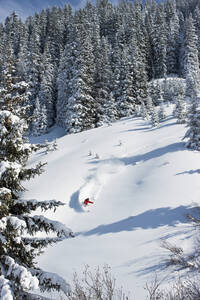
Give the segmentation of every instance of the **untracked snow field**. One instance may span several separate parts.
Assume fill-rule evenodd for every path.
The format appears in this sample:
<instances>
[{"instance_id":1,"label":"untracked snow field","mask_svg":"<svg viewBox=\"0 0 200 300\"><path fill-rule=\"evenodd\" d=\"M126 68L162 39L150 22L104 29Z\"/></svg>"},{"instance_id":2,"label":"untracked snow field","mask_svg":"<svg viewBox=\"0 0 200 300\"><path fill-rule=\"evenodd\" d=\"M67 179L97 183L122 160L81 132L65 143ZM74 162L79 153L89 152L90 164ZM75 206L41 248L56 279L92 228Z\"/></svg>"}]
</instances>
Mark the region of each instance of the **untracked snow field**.
<instances>
[{"instance_id":1,"label":"untracked snow field","mask_svg":"<svg viewBox=\"0 0 200 300\"><path fill-rule=\"evenodd\" d=\"M42 150L33 156L29 163L33 165L39 161L48 162L45 172L40 176L26 183L25 187L29 190L24 194L25 198L34 198L40 200L57 199L67 204L54 212L45 213L45 216L62 222L72 229L75 234L75 238L66 240L46 249L45 253L39 258L39 266L48 271L55 272L62 276L70 283L75 271L81 274L86 264L93 268L107 264L112 268L112 272L116 279L116 285L131 293L131 299L144 300L147 294L144 288L146 284L151 282L157 276L160 281L166 276L169 281L172 277L171 270L164 268L164 261L169 255L161 246L162 240L166 239L183 247L189 249L193 232L192 228L187 222L185 215L190 212L198 205L200 197L200 166L199 152L187 150L182 139L186 130L185 125L176 124L176 120L170 114L172 108L168 107L168 117L158 128L154 129L145 121L140 118L125 118L109 126L99 128L72 135L64 135L64 130L55 127L48 135L32 139L32 142L42 142L46 139L51 141L57 138L58 150L45 155ZM95 202L87 208L83 208L82 201L88 197ZM59 299L54 295L51 299Z\"/></svg>"}]
</instances>

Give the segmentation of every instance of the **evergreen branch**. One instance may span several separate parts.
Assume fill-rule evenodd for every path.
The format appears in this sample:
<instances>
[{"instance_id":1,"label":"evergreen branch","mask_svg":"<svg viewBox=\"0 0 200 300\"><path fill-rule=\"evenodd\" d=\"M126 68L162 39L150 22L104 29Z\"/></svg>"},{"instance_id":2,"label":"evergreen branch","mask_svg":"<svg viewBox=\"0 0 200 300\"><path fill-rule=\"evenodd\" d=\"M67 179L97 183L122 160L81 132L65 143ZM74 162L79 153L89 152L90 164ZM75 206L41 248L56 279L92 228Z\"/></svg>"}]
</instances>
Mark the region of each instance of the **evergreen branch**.
<instances>
[{"instance_id":1,"label":"evergreen branch","mask_svg":"<svg viewBox=\"0 0 200 300\"><path fill-rule=\"evenodd\" d=\"M38 201L34 199L28 200L20 199L16 199L18 200L14 200L14 204L12 208L12 212L13 210L17 215L22 213L23 211L23 214L26 214L36 210L36 209L41 208L42 211L46 211L52 209L54 210L54 213L58 207L61 206L65 205L65 203L58 201L54 200L42 201Z\"/></svg>"},{"instance_id":2,"label":"evergreen branch","mask_svg":"<svg viewBox=\"0 0 200 300\"><path fill-rule=\"evenodd\" d=\"M43 248L49 245L51 245L58 242L63 240L63 238L61 237L56 237L54 238L22 238L23 241L25 245L29 245L34 248L38 249L39 248Z\"/></svg>"},{"instance_id":3,"label":"evergreen branch","mask_svg":"<svg viewBox=\"0 0 200 300\"><path fill-rule=\"evenodd\" d=\"M47 233L53 232L57 234L57 237L64 238L74 237L74 235L72 231L63 224L57 221L54 221L44 217L45 216L37 216L37 215L32 217L30 216L24 216L22 217L25 221L27 223L28 233L32 235L37 232L41 231L45 231Z\"/></svg>"},{"instance_id":4,"label":"evergreen branch","mask_svg":"<svg viewBox=\"0 0 200 300\"><path fill-rule=\"evenodd\" d=\"M69 284L61 277L55 273L47 272L44 271L40 269L30 269L30 273L31 271L32 275L37 276L37 277L39 281L39 285L42 292L49 291L47 292L54 290L58 291L62 290L66 296L67 295L70 293L71 289Z\"/></svg>"},{"instance_id":5,"label":"evergreen branch","mask_svg":"<svg viewBox=\"0 0 200 300\"><path fill-rule=\"evenodd\" d=\"M44 171L43 167L48 163L43 163L39 162L41 163L37 164L35 168L26 169L22 169L20 172L19 176L21 180L30 180L30 179L35 177L37 174L38 176L41 175Z\"/></svg>"},{"instance_id":6,"label":"evergreen branch","mask_svg":"<svg viewBox=\"0 0 200 300\"><path fill-rule=\"evenodd\" d=\"M51 300L52 298L51 299L40 295L30 293L26 292L20 292L19 295L20 299L36 300Z\"/></svg>"}]
</instances>

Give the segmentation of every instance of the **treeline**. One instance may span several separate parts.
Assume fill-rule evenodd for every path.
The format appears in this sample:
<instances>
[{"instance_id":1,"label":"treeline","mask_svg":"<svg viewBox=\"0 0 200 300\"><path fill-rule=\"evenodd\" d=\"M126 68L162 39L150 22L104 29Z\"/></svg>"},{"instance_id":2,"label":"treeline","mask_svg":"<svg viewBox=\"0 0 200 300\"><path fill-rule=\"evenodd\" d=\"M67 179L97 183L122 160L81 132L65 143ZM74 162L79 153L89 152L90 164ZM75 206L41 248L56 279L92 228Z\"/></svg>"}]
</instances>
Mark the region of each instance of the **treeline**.
<instances>
[{"instance_id":1,"label":"treeline","mask_svg":"<svg viewBox=\"0 0 200 300\"><path fill-rule=\"evenodd\" d=\"M87 1L85 8L73 12L70 5L43 10L39 13L27 18L25 22L19 19L15 12L5 20L5 24L0 24L0 81L1 89L4 88L4 75L8 73L8 67L11 60L15 71L14 77L23 79L28 85L30 113L34 117L29 130L33 134L43 134L55 123L65 128L68 133L77 132L87 129L97 127L134 113L137 105L146 105L146 98L153 95L155 104L156 98L149 82L153 79L165 78L171 75L189 80L198 74L200 50L200 2L196 0L166 0L158 3L154 0L147 0L144 4L142 0L128 1L123 0L117 5L113 5L107 0L96 0L96 6ZM164 93L164 100L166 100L167 94L167 89Z\"/></svg>"}]
</instances>

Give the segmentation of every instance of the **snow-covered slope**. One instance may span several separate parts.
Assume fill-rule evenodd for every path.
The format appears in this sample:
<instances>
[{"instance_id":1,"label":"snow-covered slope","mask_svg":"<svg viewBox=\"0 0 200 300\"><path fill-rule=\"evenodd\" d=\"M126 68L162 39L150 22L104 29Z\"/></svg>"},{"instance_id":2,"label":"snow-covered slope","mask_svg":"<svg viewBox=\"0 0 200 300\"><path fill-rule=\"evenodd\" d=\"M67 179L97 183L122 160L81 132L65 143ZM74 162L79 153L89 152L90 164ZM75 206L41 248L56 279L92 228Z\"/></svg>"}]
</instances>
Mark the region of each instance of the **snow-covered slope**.
<instances>
[{"instance_id":1,"label":"snow-covered slope","mask_svg":"<svg viewBox=\"0 0 200 300\"><path fill-rule=\"evenodd\" d=\"M45 173L27 183L26 186L29 191L25 193L24 198L35 198L39 200L52 199L60 200L66 203L65 207L60 209L55 213L50 213L46 216L63 222L75 232L76 237L62 242L48 249L40 258L39 265L49 271L56 272L70 282L74 271L83 271L84 265L88 264L93 267L109 264L119 286L123 286L125 290L130 291L133 299L145 299L146 292L144 288L145 284L153 279L157 272L160 280L167 274L162 269L162 261L168 255L160 246L161 240L167 238L171 241L177 241L178 245L188 247L188 238L191 234L191 230L185 218L185 214L191 211L191 207L198 205L200 188L199 181L199 152L191 151L185 148L182 139L186 129L184 125L177 125L175 120L169 114L168 119L156 129L152 129L148 123L139 118L127 118L115 123L111 126L106 126L77 134L65 136L61 129L57 128L48 135L36 139L41 141L47 138L51 140L57 136L58 150L45 155L42 151L31 158L30 165L40 160L48 162ZM88 210L81 205L82 201L88 197L95 203ZM100 158L95 158L97 153ZM88 155L91 150L92 156Z\"/></svg>"}]
</instances>

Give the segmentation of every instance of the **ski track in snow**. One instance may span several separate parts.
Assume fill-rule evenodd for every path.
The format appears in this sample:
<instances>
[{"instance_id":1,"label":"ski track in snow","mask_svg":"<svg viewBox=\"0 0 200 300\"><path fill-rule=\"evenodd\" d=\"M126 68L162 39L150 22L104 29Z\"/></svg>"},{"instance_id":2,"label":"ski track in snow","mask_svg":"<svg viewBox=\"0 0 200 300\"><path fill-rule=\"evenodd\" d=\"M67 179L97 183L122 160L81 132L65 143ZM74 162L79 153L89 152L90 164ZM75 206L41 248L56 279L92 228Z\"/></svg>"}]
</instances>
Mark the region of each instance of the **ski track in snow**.
<instances>
[{"instance_id":1,"label":"ski track in snow","mask_svg":"<svg viewBox=\"0 0 200 300\"><path fill-rule=\"evenodd\" d=\"M97 162L97 168L92 170L91 174L85 179L85 182L79 190L72 194L70 199L69 206L77 212L89 212L88 208L83 206L83 201L88 198L95 203L98 199L98 197L103 187L109 180L112 175L117 173L121 171L124 166L125 169L126 165L120 158L127 157L127 150L126 153L122 154L121 157L117 158L116 157L106 160L106 162ZM165 141L173 140L174 136L170 136L162 138L158 141L147 146L138 147L132 154L135 154L136 158L138 156L137 153L141 153L148 150L153 149L157 147ZM139 165L145 162L144 160L139 160L134 162L134 165ZM161 165L157 166L160 167L165 166L169 164L169 162L166 162ZM85 143L89 139L85 139L80 142ZM142 179L139 184L139 186L142 182Z\"/></svg>"},{"instance_id":2,"label":"ski track in snow","mask_svg":"<svg viewBox=\"0 0 200 300\"><path fill-rule=\"evenodd\" d=\"M88 210L83 206L83 202L88 196L90 200L94 202L97 201L99 195L101 191L103 186L107 183L112 175L117 173L121 171L123 169L124 165L120 160L116 159L112 160L112 161L104 163L100 163L97 168L92 170L91 174L86 178L85 182L81 188L71 196L71 199L69 205L72 208L77 212L83 212Z\"/></svg>"}]
</instances>

